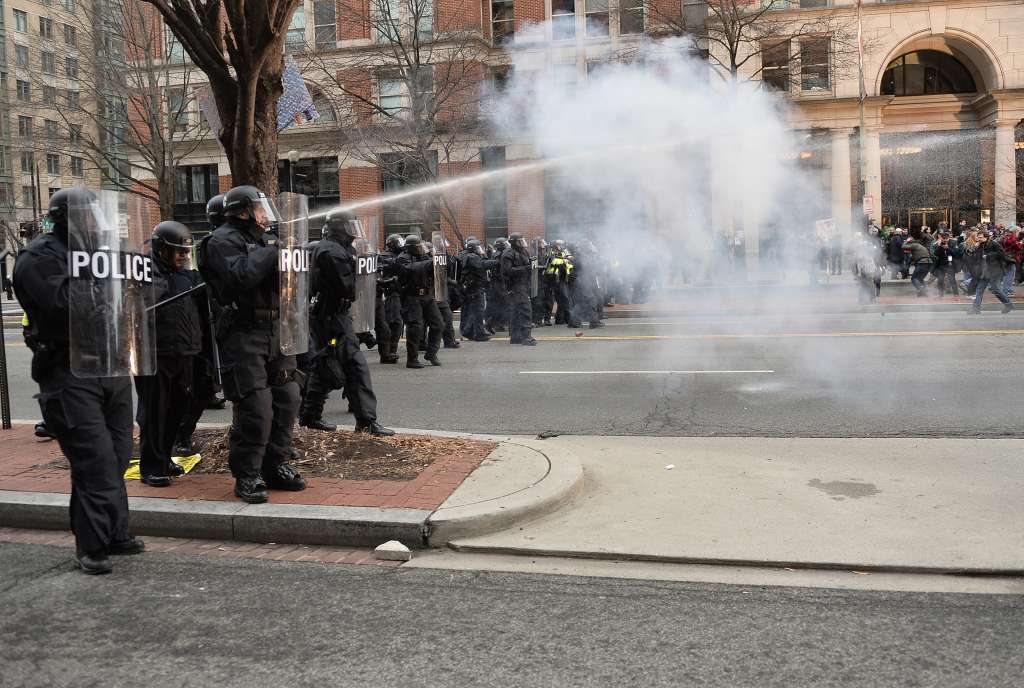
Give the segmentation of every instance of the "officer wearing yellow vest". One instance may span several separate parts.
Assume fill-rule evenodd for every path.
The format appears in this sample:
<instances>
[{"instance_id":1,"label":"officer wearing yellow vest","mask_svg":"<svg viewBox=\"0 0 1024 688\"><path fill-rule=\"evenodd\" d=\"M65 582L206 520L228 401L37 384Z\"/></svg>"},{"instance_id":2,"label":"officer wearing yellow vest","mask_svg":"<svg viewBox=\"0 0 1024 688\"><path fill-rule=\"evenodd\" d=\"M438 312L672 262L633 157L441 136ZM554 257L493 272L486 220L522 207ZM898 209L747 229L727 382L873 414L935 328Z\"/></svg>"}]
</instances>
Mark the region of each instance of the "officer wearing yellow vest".
<instances>
[{"instance_id":1,"label":"officer wearing yellow vest","mask_svg":"<svg viewBox=\"0 0 1024 688\"><path fill-rule=\"evenodd\" d=\"M549 290L553 293L554 301L557 308L555 322L557 324L565 324L571 328L573 324L571 313L572 307L569 284L574 267L573 256L569 253L563 240L555 240L551 249L550 259L545 270L545 281Z\"/></svg>"}]
</instances>

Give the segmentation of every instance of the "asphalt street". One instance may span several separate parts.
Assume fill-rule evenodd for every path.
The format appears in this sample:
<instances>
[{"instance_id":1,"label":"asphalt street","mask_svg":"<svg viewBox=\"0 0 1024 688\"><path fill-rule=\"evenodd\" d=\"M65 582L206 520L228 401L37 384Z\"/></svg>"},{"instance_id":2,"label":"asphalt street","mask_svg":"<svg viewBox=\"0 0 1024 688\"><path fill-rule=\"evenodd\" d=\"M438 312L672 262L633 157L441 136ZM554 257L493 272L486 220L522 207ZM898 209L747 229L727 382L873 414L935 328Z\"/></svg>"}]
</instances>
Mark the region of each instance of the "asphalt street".
<instances>
[{"instance_id":1,"label":"asphalt street","mask_svg":"<svg viewBox=\"0 0 1024 688\"><path fill-rule=\"evenodd\" d=\"M1024 362L1019 352L1024 339L1024 314L906 313L807 314L796 311L784 315L609 319L602 330L585 330L580 338L564 326L537 329L538 347L513 346L500 339L485 343L464 342L461 350L442 350L443 367L415 371L377 364L375 352L368 352L382 422L395 427L495 433L541 433L612 435L818 437L1018 437L1020 418L1016 403ZM39 416L28 371L30 355L15 330L6 331L15 418L30 420ZM337 392L325 408L328 419L344 425L353 422ZM230 411L207 413L204 422L229 422Z\"/></svg>"},{"instance_id":2,"label":"asphalt street","mask_svg":"<svg viewBox=\"0 0 1024 688\"><path fill-rule=\"evenodd\" d=\"M239 560L152 554L120 559L114 575L90 578L73 571L69 549L0 543L0 686L12 688L106 686L531 686L841 686L1018 686L1024 665L1018 642L1024 630L1024 601L1018 596L957 595L772 588L480 572L457 572Z\"/></svg>"}]
</instances>

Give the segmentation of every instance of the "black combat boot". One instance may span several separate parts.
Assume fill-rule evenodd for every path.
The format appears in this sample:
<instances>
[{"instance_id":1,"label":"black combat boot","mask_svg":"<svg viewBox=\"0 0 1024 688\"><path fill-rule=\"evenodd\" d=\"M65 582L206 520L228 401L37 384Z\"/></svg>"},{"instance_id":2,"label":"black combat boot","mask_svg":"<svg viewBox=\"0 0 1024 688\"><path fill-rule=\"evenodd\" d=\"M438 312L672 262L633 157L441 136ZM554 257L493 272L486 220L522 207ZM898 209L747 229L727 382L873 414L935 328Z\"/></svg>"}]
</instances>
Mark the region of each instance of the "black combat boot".
<instances>
[{"instance_id":1,"label":"black combat boot","mask_svg":"<svg viewBox=\"0 0 1024 688\"><path fill-rule=\"evenodd\" d=\"M109 555L133 555L140 554L145 551L145 545L142 539L130 536L126 540L112 542L109 548Z\"/></svg>"},{"instance_id":2,"label":"black combat boot","mask_svg":"<svg viewBox=\"0 0 1024 688\"><path fill-rule=\"evenodd\" d=\"M262 478L258 477L237 478L234 490L235 495L244 501L251 504L265 503L268 498L267 487Z\"/></svg>"},{"instance_id":3,"label":"black combat boot","mask_svg":"<svg viewBox=\"0 0 1024 688\"><path fill-rule=\"evenodd\" d=\"M282 462L272 469L264 471L264 478L267 488L288 491L301 491L307 488L307 483L296 470L287 463Z\"/></svg>"},{"instance_id":4,"label":"black combat boot","mask_svg":"<svg viewBox=\"0 0 1024 688\"><path fill-rule=\"evenodd\" d=\"M442 364L438 358L437 353L428 354L424 357L432 366L441 367Z\"/></svg>"},{"instance_id":5,"label":"black combat boot","mask_svg":"<svg viewBox=\"0 0 1024 688\"><path fill-rule=\"evenodd\" d=\"M92 575L106 574L111 573L113 566L106 553L101 551L92 553L88 553L78 550L76 553L76 560L79 567L84 573Z\"/></svg>"},{"instance_id":6,"label":"black combat boot","mask_svg":"<svg viewBox=\"0 0 1024 688\"><path fill-rule=\"evenodd\" d=\"M307 429L329 432L333 432L337 430L337 425L326 422L320 415L315 417L300 417L299 422L299 426L309 428Z\"/></svg>"},{"instance_id":7,"label":"black combat boot","mask_svg":"<svg viewBox=\"0 0 1024 688\"><path fill-rule=\"evenodd\" d=\"M358 432L366 433L381 437L395 435L394 431L381 425L375 421L370 423L360 423L355 426L355 431Z\"/></svg>"}]
</instances>

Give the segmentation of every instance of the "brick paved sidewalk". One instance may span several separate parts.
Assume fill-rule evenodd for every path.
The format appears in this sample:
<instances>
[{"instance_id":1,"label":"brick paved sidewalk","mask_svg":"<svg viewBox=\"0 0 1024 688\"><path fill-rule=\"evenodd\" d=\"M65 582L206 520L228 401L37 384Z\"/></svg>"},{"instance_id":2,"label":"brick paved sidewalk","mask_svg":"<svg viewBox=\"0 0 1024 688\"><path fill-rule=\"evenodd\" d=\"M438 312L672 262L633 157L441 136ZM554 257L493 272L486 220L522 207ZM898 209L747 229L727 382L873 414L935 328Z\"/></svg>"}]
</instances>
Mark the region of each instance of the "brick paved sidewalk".
<instances>
[{"instance_id":1,"label":"brick paved sidewalk","mask_svg":"<svg viewBox=\"0 0 1024 688\"><path fill-rule=\"evenodd\" d=\"M436 460L412 481L371 480L362 481L327 478L309 478L309 488L301 492L270 491L270 503L436 510L480 463L483 457L447 456ZM33 425L19 424L10 430L0 430L0 490L61 493L70 493L70 472L59 466L67 464L56 441L40 441L33 435ZM239 501L233 494L234 481L229 475L191 474L178 479L169 488L151 488L135 480L127 481L129 496L188 500Z\"/></svg>"},{"instance_id":2,"label":"brick paved sidewalk","mask_svg":"<svg viewBox=\"0 0 1024 688\"><path fill-rule=\"evenodd\" d=\"M146 553L168 553L228 558L246 558L267 560L332 564L366 564L387 567L398 567L404 562L375 559L371 549L328 546L318 546L177 538L145 536ZM32 544L72 548L75 546L74 535L64 531L48 531L0 527L0 543Z\"/></svg>"}]
</instances>

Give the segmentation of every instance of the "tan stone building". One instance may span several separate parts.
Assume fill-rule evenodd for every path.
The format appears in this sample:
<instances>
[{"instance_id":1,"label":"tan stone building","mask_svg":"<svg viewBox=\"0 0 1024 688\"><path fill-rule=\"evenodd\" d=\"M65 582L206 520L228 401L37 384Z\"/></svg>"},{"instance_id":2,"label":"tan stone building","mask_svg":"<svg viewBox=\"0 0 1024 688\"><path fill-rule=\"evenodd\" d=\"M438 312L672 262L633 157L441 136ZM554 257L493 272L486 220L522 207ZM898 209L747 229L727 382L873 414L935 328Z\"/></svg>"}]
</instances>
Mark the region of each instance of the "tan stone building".
<instances>
[{"instance_id":1,"label":"tan stone building","mask_svg":"<svg viewBox=\"0 0 1024 688\"><path fill-rule=\"evenodd\" d=\"M99 173L88 164L82 145L83 138L96 136L89 117L76 115L85 108L95 106L94 94L85 92L78 79L80 64L92 50L90 34L80 30L81 17L89 0L0 0L0 221L9 226L36 220L40 209L44 212L51 192L59 188L83 184L95 187L99 184Z\"/></svg>"}]
</instances>

